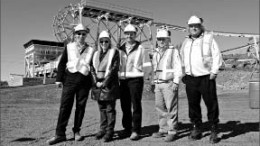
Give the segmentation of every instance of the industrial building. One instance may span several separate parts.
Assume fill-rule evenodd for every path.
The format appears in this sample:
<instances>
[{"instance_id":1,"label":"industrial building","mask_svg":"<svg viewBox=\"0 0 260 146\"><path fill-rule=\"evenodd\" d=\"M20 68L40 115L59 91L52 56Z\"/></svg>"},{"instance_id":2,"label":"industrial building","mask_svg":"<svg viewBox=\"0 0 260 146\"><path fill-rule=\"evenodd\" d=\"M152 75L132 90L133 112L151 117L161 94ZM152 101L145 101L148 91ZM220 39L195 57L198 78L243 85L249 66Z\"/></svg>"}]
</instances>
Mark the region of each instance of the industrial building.
<instances>
[{"instance_id":1,"label":"industrial building","mask_svg":"<svg viewBox=\"0 0 260 146\"><path fill-rule=\"evenodd\" d=\"M64 49L64 43L51 41L41 40L34 40L34 39L24 44L25 52L25 59L24 57L25 65L25 73L24 77L27 78L39 77L44 76L44 72L48 77L52 77L54 74L58 64L60 56L62 53Z\"/></svg>"}]
</instances>

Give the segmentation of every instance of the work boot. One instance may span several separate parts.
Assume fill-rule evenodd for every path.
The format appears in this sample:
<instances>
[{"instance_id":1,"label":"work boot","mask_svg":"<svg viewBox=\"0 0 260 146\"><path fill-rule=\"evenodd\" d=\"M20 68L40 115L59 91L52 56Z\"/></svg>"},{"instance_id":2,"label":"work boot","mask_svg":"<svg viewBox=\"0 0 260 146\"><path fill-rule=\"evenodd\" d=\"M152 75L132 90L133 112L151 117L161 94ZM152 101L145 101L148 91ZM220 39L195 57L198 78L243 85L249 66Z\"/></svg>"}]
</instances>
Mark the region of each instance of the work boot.
<instances>
[{"instance_id":1,"label":"work boot","mask_svg":"<svg viewBox=\"0 0 260 146\"><path fill-rule=\"evenodd\" d=\"M59 143L67 140L66 137L67 136L57 136L57 135L51 138L52 139L47 140L47 144L51 145Z\"/></svg>"},{"instance_id":2,"label":"work boot","mask_svg":"<svg viewBox=\"0 0 260 146\"><path fill-rule=\"evenodd\" d=\"M74 135L74 140L77 141L82 141L83 139L83 138L80 134L79 132L75 132Z\"/></svg>"},{"instance_id":3,"label":"work boot","mask_svg":"<svg viewBox=\"0 0 260 146\"><path fill-rule=\"evenodd\" d=\"M103 138L104 143L105 142L109 142L113 140L113 136L114 132L107 132Z\"/></svg>"},{"instance_id":4,"label":"work boot","mask_svg":"<svg viewBox=\"0 0 260 146\"><path fill-rule=\"evenodd\" d=\"M198 140L202 138L202 134L201 125L193 125L193 128L189 136L189 139L192 140Z\"/></svg>"},{"instance_id":5,"label":"work boot","mask_svg":"<svg viewBox=\"0 0 260 146\"><path fill-rule=\"evenodd\" d=\"M130 140L134 140L132 141L136 140L139 140L140 139L140 135L136 132L132 132L131 137L130 135Z\"/></svg>"},{"instance_id":6,"label":"work boot","mask_svg":"<svg viewBox=\"0 0 260 146\"><path fill-rule=\"evenodd\" d=\"M95 136L96 139L98 140L102 138L106 133L105 131L99 131Z\"/></svg>"},{"instance_id":7,"label":"work boot","mask_svg":"<svg viewBox=\"0 0 260 146\"><path fill-rule=\"evenodd\" d=\"M130 137L131 133L131 130L125 129L123 131L119 133L119 137L122 138Z\"/></svg>"},{"instance_id":8,"label":"work boot","mask_svg":"<svg viewBox=\"0 0 260 146\"><path fill-rule=\"evenodd\" d=\"M218 135L217 137L217 132L218 126L217 125L213 125L211 128L210 140L209 138L209 140L211 144L217 143L219 140Z\"/></svg>"}]
</instances>

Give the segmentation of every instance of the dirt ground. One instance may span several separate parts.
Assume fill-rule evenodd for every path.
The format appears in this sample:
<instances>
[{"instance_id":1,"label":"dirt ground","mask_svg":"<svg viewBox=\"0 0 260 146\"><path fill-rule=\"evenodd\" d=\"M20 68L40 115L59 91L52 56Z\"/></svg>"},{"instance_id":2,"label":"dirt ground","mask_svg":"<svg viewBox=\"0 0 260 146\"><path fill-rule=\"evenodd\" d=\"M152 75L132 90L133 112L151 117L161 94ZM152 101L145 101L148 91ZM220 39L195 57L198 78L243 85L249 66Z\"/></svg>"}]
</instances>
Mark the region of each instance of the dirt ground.
<instances>
[{"instance_id":1,"label":"dirt ground","mask_svg":"<svg viewBox=\"0 0 260 146\"><path fill-rule=\"evenodd\" d=\"M47 96L48 93L43 93L46 94L46 98L42 98L41 94L35 94L36 95L29 97L22 94L19 96L5 96L1 95L1 146L46 146L46 140L53 136L55 132L55 128L59 109L59 100L58 96ZM179 104L179 124L180 136L173 142L167 143L162 140L164 139L155 139L151 137L151 133L158 131L157 114L154 105L154 99L145 97L142 102L143 108L142 133L140 141L132 141L127 138L125 139L120 139L116 134L122 130L121 122L122 114L119 101L117 104L117 119L115 131L114 141L107 143L103 143L102 140L95 140L94 135L99 130L99 114L96 102L89 99L87 105L81 133L84 137L84 140L80 142L74 142L72 138L73 134L71 130L73 124L74 108L67 129L66 135L67 134L68 141L57 144L59 146L67 146L71 145L78 146L97 146L101 145L108 146L121 146L126 145L141 146L163 146L167 145L186 146L209 146L209 129L205 125L202 139L197 141L189 141L188 139L189 129L191 126L189 122L188 115L187 99L185 94L180 93ZM218 91L219 104L220 108L220 122L219 137L221 138L220 142L213 145L220 146L259 146L259 109L251 109L249 106L248 90L242 90L240 91ZM204 123L207 121L206 114L206 109L203 101L202 103L203 119Z\"/></svg>"}]
</instances>

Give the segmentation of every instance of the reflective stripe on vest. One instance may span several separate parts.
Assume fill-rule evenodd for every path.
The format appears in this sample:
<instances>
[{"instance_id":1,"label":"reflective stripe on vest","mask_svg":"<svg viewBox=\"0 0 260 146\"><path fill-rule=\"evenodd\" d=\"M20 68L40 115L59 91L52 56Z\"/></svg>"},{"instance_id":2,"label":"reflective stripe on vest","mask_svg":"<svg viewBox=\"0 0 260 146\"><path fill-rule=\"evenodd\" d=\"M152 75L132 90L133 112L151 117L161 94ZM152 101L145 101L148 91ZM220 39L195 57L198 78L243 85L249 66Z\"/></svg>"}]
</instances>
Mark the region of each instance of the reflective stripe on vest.
<instances>
[{"instance_id":1,"label":"reflective stripe on vest","mask_svg":"<svg viewBox=\"0 0 260 146\"><path fill-rule=\"evenodd\" d=\"M155 74L154 77L154 81L159 80L169 80L174 78L174 74L173 63L174 57L173 59L174 49L172 48L165 50L164 54L161 56L157 51L153 57L153 62Z\"/></svg>"},{"instance_id":2,"label":"reflective stripe on vest","mask_svg":"<svg viewBox=\"0 0 260 146\"><path fill-rule=\"evenodd\" d=\"M201 49L201 53L204 59L204 57L212 56L211 51L211 47L213 39L213 33L207 33L205 34L204 35L204 36L202 40L202 44L204 44L200 46L202 47Z\"/></svg>"},{"instance_id":3,"label":"reflective stripe on vest","mask_svg":"<svg viewBox=\"0 0 260 146\"><path fill-rule=\"evenodd\" d=\"M213 40L213 34L212 32L210 33L205 34L203 39L202 42L203 40L202 44L204 44L200 46L202 47L201 49L201 53L204 65L204 66L210 70L212 66L213 61L212 57L212 53L211 48Z\"/></svg>"},{"instance_id":4,"label":"reflective stripe on vest","mask_svg":"<svg viewBox=\"0 0 260 146\"><path fill-rule=\"evenodd\" d=\"M141 46L140 48L139 44L136 44L133 48L137 47L137 49L135 49L132 51L127 55L124 51L120 50L119 52L120 56L120 62L119 77L122 79L126 78L141 77L144 75L143 70L143 50ZM135 46L137 45L139 46Z\"/></svg>"},{"instance_id":5,"label":"reflective stripe on vest","mask_svg":"<svg viewBox=\"0 0 260 146\"><path fill-rule=\"evenodd\" d=\"M111 65L112 61L112 60L114 56L116 49L109 49L107 53L106 53L104 57L101 61L101 63L99 59L100 57L100 53L101 53L100 51L96 51L93 56L93 65L95 69L97 76L98 79L104 79L108 74L110 70L112 63Z\"/></svg>"},{"instance_id":6,"label":"reflective stripe on vest","mask_svg":"<svg viewBox=\"0 0 260 146\"><path fill-rule=\"evenodd\" d=\"M88 75L89 71L89 64L91 60L94 50L92 47L87 47L81 55L76 45L76 43L70 43L66 45L68 46L67 47L68 61L66 65L67 69L72 73L79 72L83 74L84 75Z\"/></svg>"},{"instance_id":7,"label":"reflective stripe on vest","mask_svg":"<svg viewBox=\"0 0 260 146\"><path fill-rule=\"evenodd\" d=\"M211 48L213 40L213 32L207 33L205 32L203 36L203 39L201 39L200 48L201 48L200 52L201 50L201 55L203 60L202 60L205 66L206 67L211 68L212 62L212 55ZM190 41L190 39L188 38L186 38L183 43L181 49L182 59L181 57L182 63L183 66L184 64L184 59L185 57L184 50L188 41Z\"/></svg>"}]
</instances>

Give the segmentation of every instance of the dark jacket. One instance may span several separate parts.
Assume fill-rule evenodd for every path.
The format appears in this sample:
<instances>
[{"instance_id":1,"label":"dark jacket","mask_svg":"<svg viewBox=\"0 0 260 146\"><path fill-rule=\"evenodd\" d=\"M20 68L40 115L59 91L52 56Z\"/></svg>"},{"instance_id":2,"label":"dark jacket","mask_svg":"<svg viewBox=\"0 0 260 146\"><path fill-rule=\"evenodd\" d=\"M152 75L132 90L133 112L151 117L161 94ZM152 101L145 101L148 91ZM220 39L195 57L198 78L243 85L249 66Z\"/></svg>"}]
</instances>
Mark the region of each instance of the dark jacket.
<instances>
[{"instance_id":1,"label":"dark jacket","mask_svg":"<svg viewBox=\"0 0 260 146\"><path fill-rule=\"evenodd\" d=\"M91 98L95 100L115 100L119 98L119 82L118 78L119 62L119 53L120 52L116 51L112 60L110 72L108 74L105 78L106 79L98 79L96 74L95 69L92 62L91 66L91 70L90 71L92 79L92 90L99 91L98 90L98 88L102 92L101 90L103 90L103 92L107 92L108 96L100 96L93 96L93 91L92 91L91 95L92 94ZM95 87L97 82L103 82L103 86L100 88ZM100 61L104 58L105 54L101 54L99 59L100 59ZM93 62L93 60L91 61Z\"/></svg>"},{"instance_id":2,"label":"dark jacket","mask_svg":"<svg viewBox=\"0 0 260 146\"><path fill-rule=\"evenodd\" d=\"M75 73L71 73L67 70L67 66L66 65L68 61L68 55L67 48L67 44L64 44L65 48L62 55L61 56L57 69L56 83L57 82L62 82L64 84L71 84L69 83L76 84L90 84L85 82L89 82L90 77L88 76L86 76L78 72ZM87 43L86 46L87 47L88 47ZM81 54L83 51L80 53Z\"/></svg>"}]
</instances>

